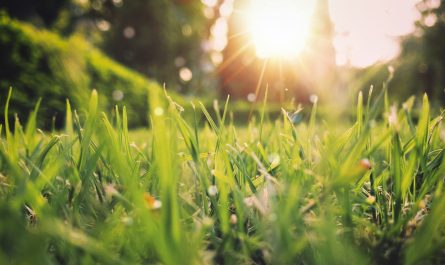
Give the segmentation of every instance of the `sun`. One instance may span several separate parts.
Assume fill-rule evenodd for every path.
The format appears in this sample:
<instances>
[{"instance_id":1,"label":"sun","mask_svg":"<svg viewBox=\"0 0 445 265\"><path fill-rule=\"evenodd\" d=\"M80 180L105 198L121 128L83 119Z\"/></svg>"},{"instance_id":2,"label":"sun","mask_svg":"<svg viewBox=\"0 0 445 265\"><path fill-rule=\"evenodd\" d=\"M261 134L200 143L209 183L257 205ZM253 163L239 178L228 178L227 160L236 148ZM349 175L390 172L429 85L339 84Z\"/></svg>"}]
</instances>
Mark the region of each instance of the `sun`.
<instances>
[{"instance_id":1,"label":"sun","mask_svg":"<svg viewBox=\"0 0 445 265\"><path fill-rule=\"evenodd\" d=\"M273 57L288 58L292 58L297 57L305 46L309 35L314 8L314 0L251 0L246 16L248 29L250 35L253 43L256 49L256 53L259 58L269 58Z\"/></svg>"}]
</instances>

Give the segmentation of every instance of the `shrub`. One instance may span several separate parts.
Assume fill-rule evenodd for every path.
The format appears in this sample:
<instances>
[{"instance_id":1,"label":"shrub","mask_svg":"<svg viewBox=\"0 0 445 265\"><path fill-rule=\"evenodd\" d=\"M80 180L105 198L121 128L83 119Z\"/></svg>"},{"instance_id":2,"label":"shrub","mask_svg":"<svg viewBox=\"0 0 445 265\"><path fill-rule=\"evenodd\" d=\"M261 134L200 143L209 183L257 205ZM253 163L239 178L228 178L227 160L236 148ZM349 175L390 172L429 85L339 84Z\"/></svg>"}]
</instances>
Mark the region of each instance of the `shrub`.
<instances>
[{"instance_id":1,"label":"shrub","mask_svg":"<svg viewBox=\"0 0 445 265\"><path fill-rule=\"evenodd\" d=\"M77 35L66 39L48 31L37 29L31 25L11 19L5 15L0 15L0 116L4 115L3 111L9 87L14 89L11 112L17 113L19 117L25 117L33 108L39 98L43 98L40 115L48 117L56 117L55 124L58 128L62 125L65 109L65 99L69 98L77 109L81 109L87 100L91 90L95 89L105 96L101 103L102 108L111 109L117 104L127 106L128 115L131 122L130 126L142 125L146 123L148 106L147 101L148 92L153 89L160 89L157 84L128 69L112 60ZM48 128L50 124L47 123L38 125Z\"/></svg>"}]
</instances>

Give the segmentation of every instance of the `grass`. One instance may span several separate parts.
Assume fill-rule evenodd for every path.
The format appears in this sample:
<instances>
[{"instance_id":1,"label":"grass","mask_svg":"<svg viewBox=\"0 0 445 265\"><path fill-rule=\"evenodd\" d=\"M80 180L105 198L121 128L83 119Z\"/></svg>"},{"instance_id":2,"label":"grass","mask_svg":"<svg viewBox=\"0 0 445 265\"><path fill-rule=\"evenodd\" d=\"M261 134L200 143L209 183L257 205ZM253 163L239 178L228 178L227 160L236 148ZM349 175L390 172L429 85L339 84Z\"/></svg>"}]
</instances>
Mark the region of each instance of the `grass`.
<instances>
[{"instance_id":1,"label":"grass","mask_svg":"<svg viewBox=\"0 0 445 265\"><path fill-rule=\"evenodd\" d=\"M230 112L230 101L214 106L216 115L212 116L202 104L192 106L189 121L183 118L182 108L167 96L154 94L150 98L150 129L128 132L126 109L116 108L113 119L99 111L97 92L92 92L88 111L74 112L67 101L65 131L49 133L37 130L38 104L23 127L17 118L14 125L8 123L8 106L14 103L7 100L0 149L0 264L293 264L439 264L445 262L445 206L444 181L445 169L442 115L434 116L426 96L418 103L412 97L399 108L390 104L384 88L377 96L371 90L365 100L361 92L358 96L354 120L327 121L318 115L316 102L306 120L299 111L283 111L282 117L272 121L268 118L265 103L246 126L236 127ZM203 127L198 118L202 112L207 120Z\"/></svg>"}]
</instances>

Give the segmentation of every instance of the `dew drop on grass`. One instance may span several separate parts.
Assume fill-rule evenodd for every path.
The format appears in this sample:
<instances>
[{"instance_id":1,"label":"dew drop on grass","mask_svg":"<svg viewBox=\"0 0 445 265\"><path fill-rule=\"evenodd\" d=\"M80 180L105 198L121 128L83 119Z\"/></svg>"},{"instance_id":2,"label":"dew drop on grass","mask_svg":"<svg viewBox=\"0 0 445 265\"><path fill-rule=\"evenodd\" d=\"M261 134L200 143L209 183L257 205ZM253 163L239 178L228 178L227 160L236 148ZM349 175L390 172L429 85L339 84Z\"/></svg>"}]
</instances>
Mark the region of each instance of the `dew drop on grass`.
<instances>
[{"instance_id":1,"label":"dew drop on grass","mask_svg":"<svg viewBox=\"0 0 445 265\"><path fill-rule=\"evenodd\" d=\"M317 103L318 101L318 96L315 94L311 94L309 98L309 101L313 104Z\"/></svg>"},{"instance_id":2,"label":"dew drop on grass","mask_svg":"<svg viewBox=\"0 0 445 265\"><path fill-rule=\"evenodd\" d=\"M390 126L395 126L397 124L398 120L397 114L397 110L395 106L392 106L390 110L390 112L388 116L388 122Z\"/></svg>"},{"instance_id":3,"label":"dew drop on grass","mask_svg":"<svg viewBox=\"0 0 445 265\"><path fill-rule=\"evenodd\" d=\"M162 206L162 202L159 200L155 200L153 204L152 209L160 209Z\"/></svg>"},{"instance_id":4,"label":"dew drop on grass","mask_svg":"<svg viewBox=\"0 0 445 265\"><path fill-rule=\"evenodd\" d=\"M280 161L280 156L278 154L274 153L268 156L269 163L270 163L272 168L277 167L275 166L279 165Z\"/></svg>"},{"instance_id":5,"label":"dew drop on grass","mask_svg":"<svg viewBox=\"0 0 445 265\"><path fill-rule=\"evenodd\" d=\"M232 225L236 225L238 221L237 215L233 214L230 216L230 222Z\"/></svg>"},{"instance_id":6,"label":"dew drop on grass","mask_svg":"<svg viewBox=\"0 0 445 265\"><path fill-rule=\"evenodd\" d=\"M368 170L372 168L372 167L371 163L369 159L365 158L366 159L362 159L359 164L360 164L360 168L361 167L364 169Z\"/></svg>"},{"instance_id":7,"label":"dew drop on grass","mask_svg":"<svg viewBox=\"0 0 445 265\"><path fill-rule=\"evenodd\" d=\"M374 204L376 201L376 197L374 196L369 196L368 198L367 196L366 202L369 204Z\"/></svg>"},{"instance_id":8,"label":"dew drop on grass","mask_svg":"<svg viewBox=\"0 0 445 265\"><path fill-rule=\"evenodd\" d=\"M214 185L212 185L208 187L208 192L209 196L215 196L218 192L218 190L216 186Z\"/></svg>"},{"instance_id":9,"label":"dew drop on grass","mask_svg":"<svg viewBox=\"0 0 445 265\"><path fill-rule=\"evenodd\" d=\"M159 107L156 107L154 111L154 114L157 116L161 116L165 113L164 112L163 108Z\"/></svg>"}]
</instances>

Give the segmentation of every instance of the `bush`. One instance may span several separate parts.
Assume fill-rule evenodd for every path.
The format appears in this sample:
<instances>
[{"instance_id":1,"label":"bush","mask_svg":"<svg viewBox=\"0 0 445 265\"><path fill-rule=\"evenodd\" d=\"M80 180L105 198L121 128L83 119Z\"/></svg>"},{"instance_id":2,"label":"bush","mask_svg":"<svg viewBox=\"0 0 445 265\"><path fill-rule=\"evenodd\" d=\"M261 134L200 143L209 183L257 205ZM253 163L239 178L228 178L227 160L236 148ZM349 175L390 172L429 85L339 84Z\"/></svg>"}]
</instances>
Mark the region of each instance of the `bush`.
<instances>
[{"instance_id":1,"label":"bush","mask_svg":"<svg viewBox=\"0 0 445 265\"><path fill-rule=\"evenodd\" d=\"M126 68L112 60L90 45L79 36L73 36L67 39L63 39L57 35L48 31L37 29L31 25L11 19L5 15L0 15L0 116L4 115L3 111L9 87L13 87L12 106L11 113L17 113L19 117L26 117L36 103L39 98L43 98L42 105L39 111L41 116L55 117L56 128L62 125L65 109L65 99L70 99L71 103L78 109L82 109L90 94L90 90L95 89L105 96L100 104L105 109L111 109L116 105L126 105L131 127L145 124L148 109L147 102L148 92L153 89L159 89L159 85ZM45 123L38 125L48 128L51 124Z\"/></svg>"}]
</instances>

